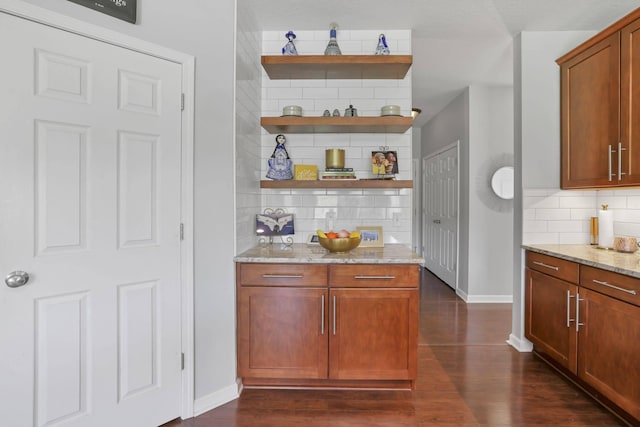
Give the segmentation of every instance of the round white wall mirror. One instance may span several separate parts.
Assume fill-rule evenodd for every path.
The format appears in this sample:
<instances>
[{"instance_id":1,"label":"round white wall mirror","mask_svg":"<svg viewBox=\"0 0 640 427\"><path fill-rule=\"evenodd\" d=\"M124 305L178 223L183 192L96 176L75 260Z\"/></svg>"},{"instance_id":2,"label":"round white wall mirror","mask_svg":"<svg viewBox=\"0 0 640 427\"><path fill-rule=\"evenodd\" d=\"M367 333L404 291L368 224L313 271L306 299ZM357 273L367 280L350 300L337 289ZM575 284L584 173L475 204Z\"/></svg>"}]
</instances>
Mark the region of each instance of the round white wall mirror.
<instances>
[{"instance_id":1,"label":"round white wall mirror","mask_svg":"<svg viewBox=\"0 0 640 427\"><path fill-rule=\"evenodd\" d=\"M495 194L502 199L509 200L514 198L514 168L511 166L505 166L496 170L492 175L491 184L492 189Z\"/></svg>"}]
</instances>

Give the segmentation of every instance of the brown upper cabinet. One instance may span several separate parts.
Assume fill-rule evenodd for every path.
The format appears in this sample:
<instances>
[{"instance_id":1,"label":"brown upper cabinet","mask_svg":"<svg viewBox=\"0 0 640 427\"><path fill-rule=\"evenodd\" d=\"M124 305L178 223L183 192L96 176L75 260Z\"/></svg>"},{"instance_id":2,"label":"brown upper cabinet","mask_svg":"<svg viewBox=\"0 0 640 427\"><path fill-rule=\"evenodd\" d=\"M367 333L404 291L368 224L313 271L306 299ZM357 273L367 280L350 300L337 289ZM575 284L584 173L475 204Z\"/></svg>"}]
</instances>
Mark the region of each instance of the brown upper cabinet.
<instances>
[{"instance_id":1,"label":"brown upper cabinet","mask_svg":"<svg viewBox=\"0 0 640 427\"><path fill-rule=\"evenodd\" d=\"M640 186L640 7L580 45L557 60L561 74L561 189L569 189Z\"/></svg>"}]
</instances>

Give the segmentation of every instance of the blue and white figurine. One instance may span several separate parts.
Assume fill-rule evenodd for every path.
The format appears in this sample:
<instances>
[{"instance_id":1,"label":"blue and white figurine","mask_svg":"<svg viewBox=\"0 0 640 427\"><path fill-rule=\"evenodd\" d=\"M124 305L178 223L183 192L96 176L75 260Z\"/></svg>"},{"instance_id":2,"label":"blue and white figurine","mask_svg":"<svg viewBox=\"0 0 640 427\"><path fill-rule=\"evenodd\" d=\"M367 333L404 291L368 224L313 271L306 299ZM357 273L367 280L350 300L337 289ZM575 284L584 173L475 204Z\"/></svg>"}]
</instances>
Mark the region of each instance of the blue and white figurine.
<instances>
[{"instance_id":1,"label":"blue and white figurine","mask_svg":"<svg viewBox=\"0 0 640 427\"><path fill-rule=\"evenodd\" d=\"M296 35L290 30L285 36L288 40L287 44L282 48L282 54L285 55L298 55L298 53L294 44L293 41L296 37Z\"/></svg>"},{"instance_id":2,"label":"blue and white figurine","mask_svg":"<svg viewBox=\"0 0 640 427\"><path fill-rule=\"evenodd\" d=\"M389 55L390 51L387 44L385 35L384 34L380 34L377 46L375 53L375 55Z\"/></svg>"},{"instance_id":3,"label":"blue and white figurine","mask_svg":"<svg viewBox=\"0 0 640 427\"><path fill-rule=\"evenodd\" d=\"M325 50L324 55L341 55L341 51L338 45L336 37L337 31L337 23L330 23L330 39L328 44Z\"/></svg>"},{"instance_id":4,"label":"blue and white figurine","mask_svg":"<svg viewBox=\"0 0 640 427\"><path fill-rule=\"evenodd\" d=\"M268 171L265 177L275 180L288 180L293 179L293 173L292 168L293 162L291 161L284 145L286 141L285 135L279 134L276 138L276 146L271 156L268 161Z\"/></svg>"}]
</instances>

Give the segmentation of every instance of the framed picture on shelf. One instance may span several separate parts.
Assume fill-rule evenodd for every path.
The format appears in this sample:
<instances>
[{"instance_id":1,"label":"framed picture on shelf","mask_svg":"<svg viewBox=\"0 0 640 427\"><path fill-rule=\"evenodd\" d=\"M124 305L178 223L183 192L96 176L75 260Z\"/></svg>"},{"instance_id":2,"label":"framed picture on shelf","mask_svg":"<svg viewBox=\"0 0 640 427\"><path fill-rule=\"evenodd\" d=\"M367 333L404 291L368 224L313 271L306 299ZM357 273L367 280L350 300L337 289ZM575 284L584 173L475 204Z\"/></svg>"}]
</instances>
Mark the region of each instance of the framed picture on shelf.
<instances>
[{"instance_id":1,"label":"framed picture on shelf","mask_svg":"<svg viewBox=\"0 0 640 427\"><path fill-rule=\"evenodd\" d=\"M384 175L396 175L399 171L397 159L397 151L373 151L371 157L372 169L372 173L377 176Z\"/></svg>"},{"instance_id":2,"label":"framed picture on shelf","mask_svg":"<svg viewBox=\"0 0 640 427\"><path fill-rule=\"evenodd\" d=\"M384 247L383 234L383 230L381 226L359 226L355 228L361 235L361 242L359 246L364 247Z\"/></svg>"},{"instance_id":3,"label":"framed picture on shelf","mask_svg":"<svg viewBox=\"0 0 640 427\"><path fill-rule=\"evenodd\" d=\"M317 234L313 233L314 234L310 234L307 239L307 245L319 245L319 237Z\"/></svg>"},{"instance_id":4,"label":"framed picture on shelf","mask_svg":"<svg viewBox=\"0 0 640 427\"><path fill-rule=\"evenodd\" d=\"M288 214L256 214L256 234L259 236L278 236L295 234L294 227L294 214L286 213Z\"/></svg>"}]
</instances>

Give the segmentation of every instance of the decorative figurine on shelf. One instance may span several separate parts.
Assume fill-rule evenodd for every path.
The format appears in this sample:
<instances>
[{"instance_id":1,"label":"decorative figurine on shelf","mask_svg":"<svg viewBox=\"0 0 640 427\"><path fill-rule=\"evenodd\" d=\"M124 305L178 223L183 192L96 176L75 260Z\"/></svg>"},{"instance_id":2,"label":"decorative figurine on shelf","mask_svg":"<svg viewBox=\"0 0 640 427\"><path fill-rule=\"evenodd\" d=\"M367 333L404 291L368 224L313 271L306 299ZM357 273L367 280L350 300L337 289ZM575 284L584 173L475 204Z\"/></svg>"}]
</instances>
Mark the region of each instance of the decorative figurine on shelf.
<instances>
[{"instance_id":1,"label":"decorative figurine on shelf","mask_svg":"<svg viewBox=\"0 0 640 427\"><path fill-rule=\"evenodd\" d=\"M333 110L333 114L331 114L335 117L339 117L340 116L340 112L337 108Z\"/></svg>"},{"instance_id":2,"label":"decorative figurine on shelf","mask_svg":"<svg viewBox=\"0 0 640 427\"><path fill-rule=\"evenodd\" d=\"M294 44L293 41L296 37L296 36L291 30L285 34L285 36L288 40L287 44L282 48L282 54L285 55L298 55L298 53Z\"/></svg>"},{"instance_id":3,"label":"decorative figurine on shelf","mask_svg":"<svg viewBox=\"0 0 640 427\"><path fill-rule=\"evenodd\" d=\"M389 55L390 51L387 44L385 35L380 33L377 46L375 53L377 55Z\"/></svg>"},{"instance_id":4,"label":"decorative figurine on shelf","mask_svg":"<svg viewBox=\"0 0 640 427\"><path fill-rule=\"evenodd\" d=\"M276 136L276 146L268 162L268 171L265 177L275 180L288 180L293 179L292 164L293 164L284 145L286 143L286 139L284 135L280 134Z\"/></svg>"},{"instance_id":5,"label":"decorative figurine on shelf","mask_svg":"<svg viewBox=\"0 0 640 427\"><path fill-rule=\"evenodd\" d=\"M341 51L338 45L336 37L337 23L330 23L330 39L323 55L341 55Z\"/></svg>"},{"instance_id":6,"label":"decorative figurine on shelf","mask_svg":"<svg viewBox=\"0 0 640 427\"><path fill-rule=\"evenodd\" d=\"M327 109L325 109L323 113L323 117L327 117L331 116L331 114L329 110Z\"/></svg>"}]
</instances>

